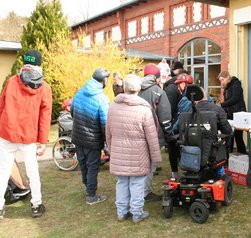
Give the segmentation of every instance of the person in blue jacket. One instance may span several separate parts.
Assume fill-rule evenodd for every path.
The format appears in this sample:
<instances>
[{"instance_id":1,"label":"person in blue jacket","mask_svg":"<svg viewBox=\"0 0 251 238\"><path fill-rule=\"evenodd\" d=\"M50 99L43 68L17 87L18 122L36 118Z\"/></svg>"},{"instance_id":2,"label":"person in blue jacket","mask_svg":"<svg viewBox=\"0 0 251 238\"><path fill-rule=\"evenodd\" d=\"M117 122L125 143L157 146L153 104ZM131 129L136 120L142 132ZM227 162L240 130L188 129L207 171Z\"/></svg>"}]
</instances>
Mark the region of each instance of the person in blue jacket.
<instances>
[{"instance_id":1,"label":"person in blue jacket","mask_svg":"<svg viewBox=\"0 0 251 238\"><path fill-rule=\"evenodd\" d=\"M94 72L91 78L75 95L71 105L71 113L73 120L72 141L76 147L77 158L79 162L81 170L83 184L86 186L86 204L92 205L107 200L106 196L96 195L97 186L97 177L99 172L101 151L104 146L105 138L105 129L109 104L109 98L104 94L103 90L106 86L108 78L111 74L105 69L101 68L97 68Z\"/></svg>"}]
</instances>

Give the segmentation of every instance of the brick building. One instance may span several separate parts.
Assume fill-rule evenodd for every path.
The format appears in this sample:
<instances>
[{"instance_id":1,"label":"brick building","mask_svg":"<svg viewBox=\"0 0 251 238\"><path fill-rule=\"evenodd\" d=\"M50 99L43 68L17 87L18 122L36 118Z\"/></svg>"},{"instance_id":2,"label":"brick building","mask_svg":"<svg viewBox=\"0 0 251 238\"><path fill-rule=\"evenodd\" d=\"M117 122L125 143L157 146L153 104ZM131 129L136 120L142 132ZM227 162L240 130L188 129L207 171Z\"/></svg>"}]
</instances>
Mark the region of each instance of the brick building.
<instances>
[{"instance_id":1,"label":"brick building","mask_svg":"<svg viewBox=\"0 0 251 238\"><path fill-rule=\"evenodd\" d=\"M72 31L77 45L77 35L80 30L86 34L85 44L85 48L90 48L92 42L102 43L109 39L117 43L121 48L125 49L129 57L136 55L148 61L159 62L162 58L166 58L171 64L174 59L179 59L194 77L196 83L206 88L212 95L217 97L219 93L219 83L216 77L222 69L228 69L229 59L229 33L228 10L222 3L220 7L196 1L172 0L134 0L127 3L72 26Z\"/></svg>"}]
</instances>

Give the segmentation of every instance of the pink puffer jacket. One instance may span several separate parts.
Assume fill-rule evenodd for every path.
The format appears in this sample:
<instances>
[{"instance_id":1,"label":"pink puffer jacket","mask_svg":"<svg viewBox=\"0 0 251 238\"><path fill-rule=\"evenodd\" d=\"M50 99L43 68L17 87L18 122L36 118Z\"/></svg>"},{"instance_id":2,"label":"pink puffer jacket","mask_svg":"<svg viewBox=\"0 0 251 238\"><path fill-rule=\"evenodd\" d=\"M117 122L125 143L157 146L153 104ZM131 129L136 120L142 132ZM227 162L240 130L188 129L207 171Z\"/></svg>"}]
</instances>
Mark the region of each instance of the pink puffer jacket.
<instances>
[{"instance_id":1,"label":"pink puffer jacket","mask_svg":"<svg viewBox=\"0 0 251 238\"><path fill-rule=\"evenodd\" d=\"M115 99L115 103L112 104L109 109L106 127L106 140L111 154L110 161L110 170L111 174L121 176L142 176L150 173L151 161L157 162L161 161L161 157L157 134L150 106L148 102L138 96L134 95L119 94Z\"/></svg>"}]
</instances>

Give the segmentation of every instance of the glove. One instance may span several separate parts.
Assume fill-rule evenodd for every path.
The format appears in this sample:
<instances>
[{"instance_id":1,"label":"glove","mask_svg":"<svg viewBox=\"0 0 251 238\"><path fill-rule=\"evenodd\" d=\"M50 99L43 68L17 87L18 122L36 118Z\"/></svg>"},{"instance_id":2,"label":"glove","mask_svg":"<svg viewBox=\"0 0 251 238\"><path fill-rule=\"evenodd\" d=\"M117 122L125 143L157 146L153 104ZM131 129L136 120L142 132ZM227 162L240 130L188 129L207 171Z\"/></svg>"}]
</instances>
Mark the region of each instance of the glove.
<instances>
[{"instance_id":1,"label":"glove","mask_svg":"<svg viewBox=\"0 0 251 238\"><path fill-rule=\"evenodd\" d=\"M165 136L165 141L168 143L172 142L176 142L178 140L179 136L179 134L173 134L171 135Z\"/></svg>"},{"instance_id":2,"label":"glove","mask_svg":"<svg viewBox=\"0 0 251 238\"><path fill-rule=\"evenodd\" d=\"M44 154L46 147L46 145L44 144L40 144L37 149L36 153L38 156L42 156Z\"/></svg>"}]
</instances>

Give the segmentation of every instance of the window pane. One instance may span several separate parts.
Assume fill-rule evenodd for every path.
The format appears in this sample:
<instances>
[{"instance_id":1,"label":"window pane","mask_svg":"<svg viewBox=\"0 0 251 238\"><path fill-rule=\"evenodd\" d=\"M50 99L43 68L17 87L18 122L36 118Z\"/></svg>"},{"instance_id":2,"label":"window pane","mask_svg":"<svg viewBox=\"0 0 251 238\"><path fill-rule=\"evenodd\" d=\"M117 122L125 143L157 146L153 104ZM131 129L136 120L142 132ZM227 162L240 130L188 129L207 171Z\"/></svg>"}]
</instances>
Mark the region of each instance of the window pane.
<instances>
[{"instance_id":1,"label":"window pane","mask_svg":"<svg viewBox=\"0 0 251 238\"><path fill-rule=\"evenodd\" d=\"M220 54L221 53L221 49L219 45L218 47L218 45L214 43L209 41L208 44L208 54Z\"/></svg>"},{"instance_id":2,"label":"window pane","mask_svg":"<svg viewBox=\"0 0 251 238\"><path fill-rule=\"evenodd\" d=\"M180 53L180 57L183 58L190 57L191 55L191 43L188 44L190 45L188 45L182 49Z\"/></svg>"},{"instance_id":3,"label":"window pane","mask_svg":"<svg viewBox=\"0 0 251 238\"><path fill-rule=\"evenodd\" d=\"M194 64L205 64L205 57L194 57Z\"/></svg>"},{"instance_id":4,"label":"window pane","mask_svg":"<svg viewBox=\"0 0 251 238\"><path fill-rule=\"evenodd\" d=\"M209 56L208 59L208 63L220 63L221 61L221 56L220 55L218 56Z\"/></svg>"},{"instance_id":5,"label":"window pane","mask_svg":"<svg viewBox=\"0 0 251 238\"><path fill-rule=\"evenodd\" d=\"M194 56L198 56L205 55L205 40L203 39L198 39L194 41Z\"/></svg>"}]
</instances>

